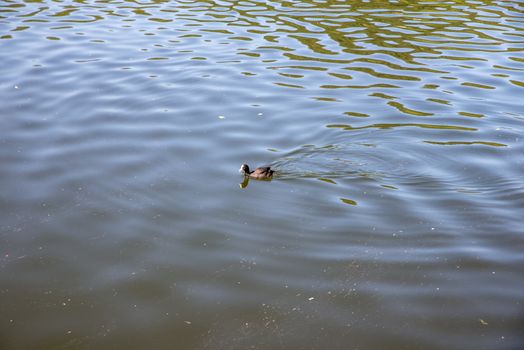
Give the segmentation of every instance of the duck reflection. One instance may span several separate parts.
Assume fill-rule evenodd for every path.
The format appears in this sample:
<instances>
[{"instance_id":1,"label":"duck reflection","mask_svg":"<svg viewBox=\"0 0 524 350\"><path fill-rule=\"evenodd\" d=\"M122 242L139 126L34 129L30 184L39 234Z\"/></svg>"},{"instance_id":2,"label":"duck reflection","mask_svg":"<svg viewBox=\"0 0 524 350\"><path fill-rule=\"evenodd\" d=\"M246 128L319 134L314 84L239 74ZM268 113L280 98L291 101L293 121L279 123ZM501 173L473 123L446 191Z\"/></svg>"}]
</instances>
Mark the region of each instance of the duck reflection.
<instances>
[{"instance_id":1,"label":"duck reflection","mask_svg":"<svg viewBox=\"0 0 524 350\"><path fill-rule=\"evenodd\" d=\"M243 182L239 183L239 187L242 189L246 188L248 186L249 182L249 178L245 176Z\"/></svg>"},{"instance_id":2,"label":"duck reflection","mask_svg":"<svg viewBox=\"0 0 524 350\"><path fill-rule=\"evenodd\" d=\"M239 187L242 189L246 188L248 186L250 179L250 177L246 176L244 176L243 182L239 183ZM272 181L272 178L263 178L261 179L254 179L257 181L264 181L268 182Z\"/></svg>"}]
</instances>

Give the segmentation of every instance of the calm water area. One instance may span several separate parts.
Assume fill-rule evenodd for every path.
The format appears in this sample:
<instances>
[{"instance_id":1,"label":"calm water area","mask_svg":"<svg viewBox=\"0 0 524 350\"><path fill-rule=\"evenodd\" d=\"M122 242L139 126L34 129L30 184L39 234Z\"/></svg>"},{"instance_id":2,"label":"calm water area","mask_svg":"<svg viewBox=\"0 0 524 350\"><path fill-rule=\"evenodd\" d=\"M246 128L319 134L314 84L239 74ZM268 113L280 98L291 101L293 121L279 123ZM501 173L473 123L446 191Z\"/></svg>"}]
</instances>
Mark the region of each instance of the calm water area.
<instances>
[{"instance_id":1,"label":"calm water area","mask_svg":"<svg viewBox=\"0 0 524 350\"><path fill-rule=\"evenodd\" d=\"M523 1L307 0L269 1L195 0L0 0L0 350L83 349L307 349L412 350L486 349L519 350L524 348L524 7ZM244 181L238 170L242 162L254 167L268 164L277 172L271 181Z\"/></svg>"}]
</instances>

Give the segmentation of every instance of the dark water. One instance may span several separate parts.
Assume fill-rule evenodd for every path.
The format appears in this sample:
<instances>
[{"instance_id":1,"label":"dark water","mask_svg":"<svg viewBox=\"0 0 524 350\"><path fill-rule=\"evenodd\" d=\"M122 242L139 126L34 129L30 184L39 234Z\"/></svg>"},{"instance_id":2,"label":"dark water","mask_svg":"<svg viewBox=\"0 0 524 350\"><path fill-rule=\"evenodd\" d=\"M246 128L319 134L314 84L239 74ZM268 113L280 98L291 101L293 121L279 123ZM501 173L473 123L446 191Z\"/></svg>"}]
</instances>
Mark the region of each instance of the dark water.
<instances>
[{"instance_id":1,"label":"dark water","mask_svg":"<svg viewBox=\"0 0 524 350\"><path fill-rule=\"evenodd\" d=\"M522 349L524 342L524 4L518 1L115 1L0 1L0 349ZM238 167L246 161L250 166L270 164L278 171L272 182L252 181L242 190Z\"/></svg>"}]
</instances>

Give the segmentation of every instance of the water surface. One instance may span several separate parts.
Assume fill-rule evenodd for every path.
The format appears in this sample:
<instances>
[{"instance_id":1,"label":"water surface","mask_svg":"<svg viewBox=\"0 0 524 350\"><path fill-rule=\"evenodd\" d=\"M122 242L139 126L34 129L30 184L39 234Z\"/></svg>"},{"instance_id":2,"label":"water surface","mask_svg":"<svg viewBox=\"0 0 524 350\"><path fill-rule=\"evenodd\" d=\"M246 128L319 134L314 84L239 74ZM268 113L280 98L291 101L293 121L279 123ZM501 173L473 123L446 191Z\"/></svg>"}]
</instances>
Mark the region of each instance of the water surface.
<instances>
[{"instance_id":1,"label":"water surface","mask_svg":"<svg viewBox=\"0 0 524 350\"><path fill-rule=\"evenodd\" d=\"M523 132L524 128L524 7L520 1L73 1L4 1L0 3L0 345L1 349L519 349L524 345L524 228ZM237 171L241 163L271 166L278 172L272 182L250 181L244 189Z\"/></svg>"}]
</instances>

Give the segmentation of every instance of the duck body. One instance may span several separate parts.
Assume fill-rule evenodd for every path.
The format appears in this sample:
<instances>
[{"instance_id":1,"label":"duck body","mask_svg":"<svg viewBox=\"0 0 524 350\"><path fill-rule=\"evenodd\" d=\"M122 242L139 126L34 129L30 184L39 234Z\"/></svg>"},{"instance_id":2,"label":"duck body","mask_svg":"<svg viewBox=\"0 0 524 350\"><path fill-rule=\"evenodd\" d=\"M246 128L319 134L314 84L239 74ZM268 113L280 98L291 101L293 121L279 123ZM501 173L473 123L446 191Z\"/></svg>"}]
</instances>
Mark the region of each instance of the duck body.
<instances>
[{"instance_id":1,"label":"duck body","mask_svg":"<svg viewBox=\"0 0 524 350\"><path fill-rule=\"evenodd\" d=\"M239 171L246 177L247 177L259 180L270 180L274 174L274 170L273 169L272 171L270 167L259 167L252 171L250 171L250 167L246 164L242 164Z\"/></svg>"}]
</instances>

